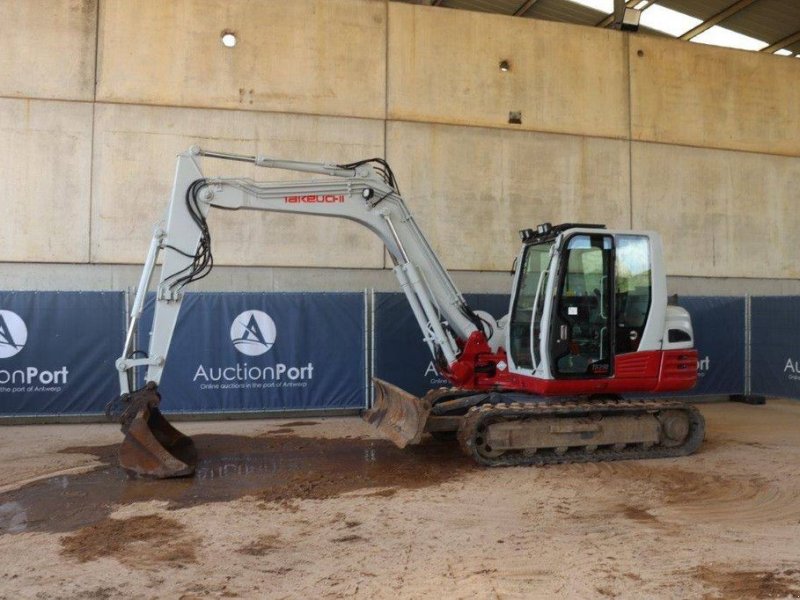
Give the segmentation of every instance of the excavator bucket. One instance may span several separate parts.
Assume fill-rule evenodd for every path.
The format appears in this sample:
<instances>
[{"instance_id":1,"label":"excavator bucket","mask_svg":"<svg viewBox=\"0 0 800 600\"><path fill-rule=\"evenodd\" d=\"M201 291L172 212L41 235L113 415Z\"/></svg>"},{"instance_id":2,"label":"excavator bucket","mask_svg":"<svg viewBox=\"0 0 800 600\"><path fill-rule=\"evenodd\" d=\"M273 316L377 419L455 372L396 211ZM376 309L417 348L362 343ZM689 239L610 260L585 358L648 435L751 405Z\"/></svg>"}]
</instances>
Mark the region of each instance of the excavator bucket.
<instances>
[{"instance_id":1,"label":"excavator bucket","mask_svg":"<svg viewBox=\"0 0 800 600\"><path fill-rule=\"evenodd\" d=\"M373 408L364 412L363 419L377 428L382 435L396 444L399 448L403 448L407 445L419 443L431 408L430 404L425 400L417 397L396 386L377 378L373 378L375 393Z\"/></svg>"},{"instance_id":2,"label":"excavator bucket","mask_svg":"<svg viewBox=\"0 0 800 600\"><path fill-rule=\"evenodd\" d=\"M154 384L149 383L143 388L121 398L122 402L126 405L121 416L122 431L126 435L119 451L120 465L128 472L142 477L165 478L191 476L195 471L197 460L197 453L192 439L179 431L170 424L159 410L160 397Z\"/></svg>"}]
</instances>

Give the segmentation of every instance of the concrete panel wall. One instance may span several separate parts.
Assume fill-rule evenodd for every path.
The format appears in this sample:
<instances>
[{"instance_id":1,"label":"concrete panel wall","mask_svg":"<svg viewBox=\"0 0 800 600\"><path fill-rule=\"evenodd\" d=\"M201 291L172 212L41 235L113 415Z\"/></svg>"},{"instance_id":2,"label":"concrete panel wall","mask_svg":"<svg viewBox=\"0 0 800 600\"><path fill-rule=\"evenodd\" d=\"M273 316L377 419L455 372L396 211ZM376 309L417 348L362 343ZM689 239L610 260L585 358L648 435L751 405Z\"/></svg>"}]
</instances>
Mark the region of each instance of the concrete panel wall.
<instances>
[{"instance_id":1,"label":"concrete panel wall","mask_svg":"<svg viewBox=\"0 0 800 600\"><path fill-rule=\"evenodd\" d=\"M92 100L94 93L97 0L0 0L0 38L2 46L0 53L0 96L76 100Z\"/></svg>"},{"instance_id":2,"label":"concrete panel wall","mask_svg":"<svg viewBox=\"0 0 800 600\"><path fill-rule=\"evenodd\" d=\"M640 35L631 37L630 48L632 136L637 140L800 156L800 59L725 49Z\"/></svg>"},{"instance_id":3,"label":"concrete panel wall","mask_svg":"<svg viewBox=\"0 0 800 600\"><path fill-rule=\"evenodd\" d=\"M529 19L519 19L455 10L389 3L389 50L388 111L391 119L510 128L621 138L628 135L626 56L623 36L616 32ZM522 111L522 125L508 125L509 111ZM500 60L509 60L512 69L504 73L498 67Z\"/></svg>"},{"instance_id":4,"label":"concrete panel wall","mask_svg":"<svg viewBox=\"0 0 800 600\"><path fill-rule=\"evenodd\" d=\"M634 143L632 153L633 227L659 230L663 236L669 273L675 275L703 275L719 277L784 277L797 278L800 274L800 265L797 261L797 241L800 230L800 216L794 200L800 188L800 159L758 154L642 143Z\"/></svg>"},{"instance_id":5,"label":"concrete panel wall","mask_svg":"<svg viewBox=\"0 0 800 600\"><path fill-rule=\"evenodd\" d=\"M385 52L386 4L372 0L303 0L281 1L249 0L143 0L136 2L102 2L101 14L97 97L99 101L305 113L383 118L385 110ZM219 42L222 30L234 31L239 43L232 49Z\"/></svg>"},{"instance_id":6,"label":"concrete panel wall","mask_svg":"<svg viewBox=\"0 0 800 600\"><path fill-rule=\"evenodd\" d=\"M261 154L301 160L348 161L383 154L383 122L370 120L200 109L186 109L98 104L96 109L93 186L95 200L92 213L92 262L139 263L143 261L155 221L161 218L170 197L176 154L195 144L211 149L247 154ZM383 267L382 245L374 235L355 223L339 219L251 212L212 211L209 217L215 261L219 264L297 266ZM262 180L287 179L291 174L252 167L244 163L204 159L205 175L247 176Z\"/></svg>"},{"instance_id":7,"label":"concrete panel wall","mask_svg":"<svg viewBox=\"0 0 800 600\"><path fill-rule=\"evenodd\" d=\"M613 227L627 227L629 223L628 144L624 141L530 132L501 131L481 128L397 122L390 122L387 131L387 153L409 207L447 268L474 270L509 270L519 248L518 230L544 222L576 221L606 223Z\"/></svg>"},{"instance_id":8,"label":"concrete panel wall","mask_svg":"<svg viewBox=\"0 0 800 600\"><path fill-rule=\"evenodd\" d=\"M790 249L800 234L800 224L792 212L797 193L800 154L800 61L577 26L373 0L0 0L0 159L0 180L6 183L7 215L0 223L0 261L141 263L155 221L167 204L175 154L198 142L217 149L309 160L345 161L388 154L409 204L449 269L507 270L518 245L516 230L539 222L585 220L660 230L664 235L670 274L698 277L797 277ZM386 263L378 240L355 224L316 217L215 213L212 217L213 248L220 264L286 267L271 286L292 288L299 268L381 269ZM271 177L246 166L208 161L208 173ZM234 30L240 42L231 50L220 45L222 30ZM522 112L522 124L507 124L509 110ZM509 60L511 71L500 73L499 61ZM95 95L95 44L99 71Z\"/></svg>"},{"instance_id":9,"label":"concrete panel wall","mask_svg":"<svg viewBox=\"0 0 800 600\"><path fill-rule=\"evenodd\" d=\"M2 186L0 205L4 208L0 224L0 250L4 261L86 262L89 257L89 229L92 104L0 98L0 179Z\"/></svg>"}]
</instances>

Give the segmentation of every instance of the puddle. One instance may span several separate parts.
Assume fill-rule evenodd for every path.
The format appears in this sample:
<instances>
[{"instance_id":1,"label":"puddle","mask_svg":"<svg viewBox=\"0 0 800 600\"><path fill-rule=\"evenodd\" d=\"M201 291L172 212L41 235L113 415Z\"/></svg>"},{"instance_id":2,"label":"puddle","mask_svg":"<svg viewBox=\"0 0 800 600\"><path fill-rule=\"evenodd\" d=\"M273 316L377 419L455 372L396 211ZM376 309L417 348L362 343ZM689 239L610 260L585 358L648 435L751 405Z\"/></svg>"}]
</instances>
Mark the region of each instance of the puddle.
<instances>
[{"instance_id":1,"label":"puddle","mask_svg":"<svg viewBox=\"0 0 800 600\"><path fill-rule=\"evenodd\" d=\"M132 479L116 465L116 445L67 448L61 452L94 454L105 465L86 473L58 476L30 483L21 488L0 495L0 535L28 531L68 532L103 520L119 505L152 500L166 501L172 510L206 503L230 501L245 496L253 496L267 503L285 503L297 499L323 499L358 490L370 495L391 497L390 489L423 487L442 483L476 467L461 451L456 443L431 440L421 445L400 450L388 441L367 439L332 439L303 437L287 434L274 437L254 437L206 434L194 436L199 458L196 475L191 478L165 480Z\"/></svg>"}]
</instances>

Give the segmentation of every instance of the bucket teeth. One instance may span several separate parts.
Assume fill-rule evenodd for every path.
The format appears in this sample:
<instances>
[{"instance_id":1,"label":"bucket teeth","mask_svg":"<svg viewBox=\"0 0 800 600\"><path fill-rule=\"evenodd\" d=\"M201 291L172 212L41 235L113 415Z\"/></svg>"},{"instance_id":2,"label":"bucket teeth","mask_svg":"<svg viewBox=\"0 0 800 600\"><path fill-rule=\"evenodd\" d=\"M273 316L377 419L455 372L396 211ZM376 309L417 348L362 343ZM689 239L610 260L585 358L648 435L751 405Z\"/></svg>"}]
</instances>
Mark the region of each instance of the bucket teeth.
<instances>
[{"instance_id":1,"label":"bucket teeth","mask_svg":"<svg viewBox=\"0 0 800 600\"><path fill-rule=\"evenodd\" d=\"M190 476L194 473L197 461L197 454L193 441L171 425L159 410L160 396L154 383L149 383L144 387L122 398L125 407L120 419L125 437L119 449L119 464L128 472L141 477L164 478Z\"/></svg>"},{"instance_id":2,"label":"bucket teeth","mask_svg":"<svg viewBox=\"0 0 800 600\"><path fill-rule=\"evenodd\" d=\"M412 395L398 387L374 377L375 391L375 397L373 408L364 412L363 419L367 422L376 427L381 434L402 449L407 445L419 443L431 408L430 404L425 400Z\"/></svg>"}]
</instances>

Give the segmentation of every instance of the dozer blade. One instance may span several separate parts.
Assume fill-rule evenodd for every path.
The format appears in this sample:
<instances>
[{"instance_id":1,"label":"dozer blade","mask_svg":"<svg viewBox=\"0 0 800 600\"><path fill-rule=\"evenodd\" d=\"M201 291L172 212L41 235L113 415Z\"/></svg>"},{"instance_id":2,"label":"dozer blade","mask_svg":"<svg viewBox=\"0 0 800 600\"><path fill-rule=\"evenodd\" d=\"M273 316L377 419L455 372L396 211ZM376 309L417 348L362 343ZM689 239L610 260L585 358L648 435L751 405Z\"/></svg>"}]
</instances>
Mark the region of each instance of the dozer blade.
<instances>
[{"instance_id":1,"label":"dozer blade","mask_svg":"<svg viewBox=\"0 0 800 600\"><path fill-rule=\"evenodd\" d=\"M381 434L402 449L407 445L419 443L431 408L430 404L426 400L418 398L396 386L374 377L375 395L373 408L364 412L363 419L367 422L376 427Z\"/></svg>"},{"instance_id":2,"label":"dozer blade","mask_svg":"<svg viewBox=\"0 0 800 600\"><path fill-rule=\"evenodd\" d=\"M160 397L154 384L149 383L145 387L126 396L121 399L126 405L121 417L122 428L125 438L119 450L120 465L128 472L142 477L165 478L191 476L195 471L197 460L196 449L192 440L172 426L161 413L158 408Z\"/></svg>"}]
</instances>

